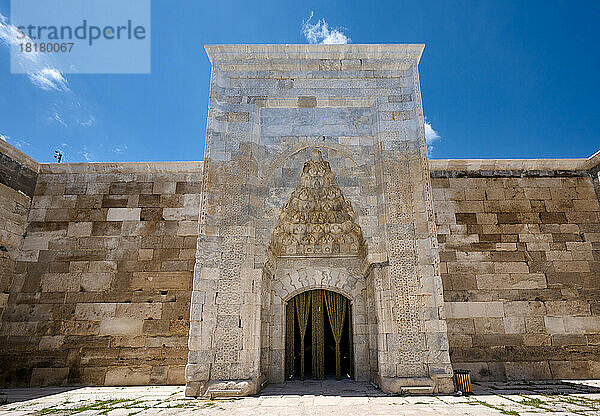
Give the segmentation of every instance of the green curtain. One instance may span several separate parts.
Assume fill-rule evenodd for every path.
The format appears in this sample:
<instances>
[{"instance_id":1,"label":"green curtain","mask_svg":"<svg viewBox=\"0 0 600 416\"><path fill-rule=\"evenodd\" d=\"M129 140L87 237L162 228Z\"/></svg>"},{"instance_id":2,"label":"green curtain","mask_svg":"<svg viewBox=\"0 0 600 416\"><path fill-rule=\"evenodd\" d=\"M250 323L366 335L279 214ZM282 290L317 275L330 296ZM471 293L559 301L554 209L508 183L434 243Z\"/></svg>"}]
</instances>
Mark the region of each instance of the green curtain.
<instances>
[{"instance_id":1,"label":"green curtain","mask_svg":"<svg viewBox=\"0 0 600 416\"><path fill-rule=\"evenodd\" d=\"M300 330L301 350L301 367L300 376L301 380L304 380L305 364L305 336L310 310L311 296L309 292L304 292L298 295L297 295L295 304L299 325Z\"/></svg>"},{"instance_id":2,"label":"green curtain","mask_svg":"<svg viewBox=\"0 0 600 416\"><path fill-rule=\"evenodd\" d=\"M288 303L286 307L286 365L285 369L286 373L286 379L293 379L294 375L294 340L295 308L295 300L293 297Z\"/></svg>"},{"instance_id":3,"label":"green curtain","mask_svg":"<svg viewBox=\"0 0 600 416\"><path fill-rule=\"evenodd\" d=\"M312 298L312 346L312 357L313 379L324 379L324 319L323 290L318 289L311 292Z\"/></svg>"},{"instance_id":4,"label":"green curtain","mask_svg":"<svg viewBox=\"0 0 600 416\"><path fill-rule=\"evenodd\" d=\"M352 328L353 324L352 319L352 308L348 306L348 313L349 331L348 331L350 355L350 377L354 379L354 362L353 341L353 335Z\"/></svg>"},{"instance_id":5,"label":"green curtain","mask_svg":"<svg viewBox=\"0 0 600 416\"><path fill-rule=\"evenodd\" d=\"M341 368L340 343L346 314L347 300L343 296L333 292L327 291L325 293L325 301L328 315L336 346L336 377L339 381L341 378Z\"/></svg>"}]
</instances>

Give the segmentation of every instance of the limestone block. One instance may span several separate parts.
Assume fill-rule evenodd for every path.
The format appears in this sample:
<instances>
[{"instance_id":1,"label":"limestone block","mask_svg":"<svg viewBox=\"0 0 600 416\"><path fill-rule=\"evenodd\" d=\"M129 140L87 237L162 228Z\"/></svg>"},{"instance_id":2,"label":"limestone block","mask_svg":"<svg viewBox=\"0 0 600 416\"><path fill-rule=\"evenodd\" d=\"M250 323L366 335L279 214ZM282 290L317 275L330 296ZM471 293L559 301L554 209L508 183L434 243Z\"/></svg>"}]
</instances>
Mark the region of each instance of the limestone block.
<instances>
[{"instance_id":1,"label":"limestone block","mask_svg":"<svg viewBox=\"0 0 600 416\"><path fill-rule=\"evenodd\" d=\"M108 273L81 273L80 287L85 291L92 292L100 292L109 289L111 281L112 275Z\"/></svg>"},{"instance_id":2,"label":"limestone block","mask_svg":"<svg viewBox=\"0 0 600 416\"><path fill-rule=\"evenodd\" d=\"M138 222L140 219L141 208L109 208L108 211L106 221L129 221L133 220Z\"/></svg>"},{"instance_id":3,"label":"limestone block","mask_svg":"<svg viewBox=\"0 0 600 416\"><path fill-rule=\"evenodd\" d=\"M103 260L99 261L90 261L88 264L88 271L90 272L103 273L101 272L107 273L116 272L117 268L117 262L110 260Z\"/></svg>"},{"instance_id":4,"label":"limestone block","mask_svg":"<svg viewBox=\"0 0 600 416\"><path fill-rule=\"evenodd\" d=\"M42 336L38 348L41 350L56 350L60 348L63 344L65 336L63 335L55 335L53 336Z\"/></svg>"},{"instance_id":5,"label":"limestone block","mask_svg":"<svg viewBox=\"0 0 600 416\"><path fill-rule=\"evenodd\" d=\"M501 346L518 346L523 344L523 336L520 334L476 334L472 336L474 346L486 347Z\"/></svg>"},{"instance_id":6,"label":"limestone block","mask_svg":"<svg viewBox=\"0 0 600 416\"><path fill-rule=\"evenodd\" d=\"M27 236L23 241L22 250L32 251L47 250L48 248L48 244L52 237L41 236L37 237L33 236ZM3 243L6 244L6 242Z\"/></svg>"},{"instance_id":7,"label":"limestone block","mask_svg":"<svg viewBox=\"0 0 600 416\"><path fill-rule=\"evenodd\" d=\"M529 268L526 262L494 262L494 269L496 273L505 273L518 274L529 273Z\"/></svg>"},{"instance_id":8,"label":"limestone block","mask_svg":"<svg viewBox=\"0 0 600 416\"><path fill-rule=\"evenodd\" d=\"M548 251L550 250L550 246L548 242L528 242L526 243L527 251Z\"/></svg>"},{"instance_id":9,"label":"limestone block","mask_svg":"<svg viewBox=\"0 0 600 416\"><path fill-rule=\"evenodd\" d=\"M514 273L508 274L497 273L495 274L485 274L476 276L477 286L478 289L486 289L491 290L496 289L500 290L505 289L542 289L547 287L546 282L546 275L539 273L526 273L518 274Z\"/></svg>"},{"instance_id":10,"label":"limestone block","mask_svg":"<svg viewBox=\"0 0 600 416\"><path fill-rule=\"evenodd\" d=\"M551 336L544 334L530 334L524 333L523 336L524 346L532 346L536 347L541 346L551 346Z\"/></svg>"},{"instance_id":11,"label":"limestone block","mask_svg":"<svg viewBox=\"0 0 600 416\"><path fill-rule=\"evenodd\" d=\"M145 249L140 249L138 252L138 260L152 260L153 256L154 250L150 248L143 248Z\"/></svg>"},{"instance_id":12,"label":"limestone block","mask_svg":"<svg viewBox=\"0 0 600 416\"><path fill-rule=\"evenodd\" d=\"M167 368L167 381L166 381L168 385L181 385L185 384L185 365L172 365Z\"/></svg>"},{"instance_id":13,"label":"limestone block","mask_svg":"<svg viewBox=\"0 0 600 416\"><path fill-rule=\"evenodd\" d=\"M504 306L502 302L467 302L468 310L468 316L457 316L460 317L504 317Z\"/></svg>"},{"instance_id":14,"label":"limestone block","mask_svg":"<svg viewBox=\"0 0 600 416\"><path fill-rule=\"evenodd\" d=\"M145 336L137 336L111 336L110 347L120 347L139 348L145 346ZM146 333L145 328L144 329L144 333Z\"/></svg>"},{"instance_id":15,"label":"limestone block","mask_svg":"<svg viewBox=\"0 0 600 416\"><path fill-rule=\"evenodd\" d=\"M526 333L525 318L517 316L516 317L506 317L503 319L504 331L505 333L510 334L522 333Z\"/></svg>"},{"instance_id":16,"label":"limestone block","mask_svg":"<svg viewBox=\"0 0 600 416\"><path fill-rule=\"evenodd\" d=\"M469 318L451 318L447 316L446 322L447 320L448 332L450 334L472 334L475 332L473 319Z\"/></svg>"},{"instance_id":17,"label":"limestone block","mask_svg":"<svg viewBox=\"0 0 600 416\"><path fill-rule=\"evenodd\" d=\"M585 316L581 317L577 316L566 316L562 318L564 322L565 330L568 333L600 333L600 316Z\"/></svg>"},{"instance_id":18,"label":"limestone block","mask_svg":"<svg viewBox=\"0 0 600 416\"><path fill-rule=\"evenodd\" d=\"M92 222L70 222L68 226L67 236L72 237L83 237L90 236L92 232Z\"/></svg>"},{"instance_id":19,"label":"limestone block","mask_svg":"<svg viewBox=\"0 0 600 416\"><path fill-rule=\"evenodd\" d=\"M427 348L431 350L447 351L449 347L448 340L447 336L443 333L427 333L426 336Z\"/></svg>"},{"instance_id":20,"label":"limestone block","mask_svg":"<svg viewBox=\"0 0 600 416\"><path fill-rule=\"evenodd\" d=\"M503 318L497 317L491 318L474 318L474 325L476 334L501 334L505 332L504 327L504 322Z\"/></svg>"},{"instance_id":21,"label":"limestone block","mask_svg":"<svg viewBox=\"0 0 600 416\"><path fill-rule=\"evenodd\" d=\"M544 323L548 333L553 334L562 334L566 333L564 322L562 317L552 317L544 316Z\"/></svg>"},{"instance_id":22,"label":"limestone block","mask_svg":"<svg viewBox=\"0 0 600 416\"><path fill-rule=\"evenodd\" d=\"M588 379L593 377L592 366L593 365L590 361L584 360L579 361L577 360L572 360L568 361L550 361L549 363L552 376L558 379Z\"/></svg>"},{"instance_id":23,"label":"limestone block","mask_svg":"<svg viewBox=\"0 0 600 416\"><path fill-rule=\"evenodd\" d=\"M30 386L50 386L63 385L67 383L67 379L69 372L69 367L64 367L60 368L33 368L30 382Z\"/></svg>"},{"instance_id":24,"label":"limestone block","mask_svg":"<svg viewBox=\"0 0 600 416\"><path fill-rule=\"evenodd\" d=\"M130 318L138 320L149 319L160 319L162 312L162 303L120 303L116 304L115 317L121 317Z\"/></svg>"},{"instance_id":25,"label":"limestone block","mask_svg":"<svg viewBox=\"0 0 600 416\"><path fill-rule=\"evenodd\" d=\"M547 311L547 316L589 316L591 312L590 311L590 306L589 302L581 300L565 301L546 301L545 304Z\"/></svg>"},{"instance_id":26,"label":"limestone block","mask_svg":"<svg viewBox=\"0 0 600 416\"><path fill-rule=\"evenodd\" d=\"M111 386L148 385L150 382L151 366L141 366L139 367L108 367L104 385Z\"/></svg>"},{"instance_id":27,"label":"limestone block","mask_svg":"<svg viewBox=\"0 0 600 416\"><path fill-rule=\"evenodd\" d=\"M528 361L526 362L508 362L504 363L507 380L544 380L552 378L549 363L545 361L538 362Z\"/></svg>"},{"instance_id":28,"label":"limestone block","mask_svg":"<svg viewBox=\"0 0 600 416\"><path fill-rule=\"evenodd\" d=\"M141 335L143 326L143 320L139 319L119 318L114 318L112 319L104 319L100 321L99 333L103 335L126 335L130 336L135 335Z\"/></svg>"},{"instance_id":29,"label":"limestone block","mask_svg":"<svg viewBox=\"0 0 600 416\"><path fill-rule=\"evenodd\" d=\"M198 234L198 222L196 221L180 221L178 225L177 235L184 236L197 236Z\"/></svg>"},{"instance_id":30,"label":"limestone block","mask_svg":"<svg viewBox=\"0 0 600 416\"><path fill-rule=\"evenodd\" d=\"M534 315L542 316L546 314L546 308L544 303L540 301L514 301L512 302L504 302L504 308L505 314L508 318L508 316L536 316Z\"/></svg>"},{"instance_id":31,"label":"limestone block","mask_svg":"<svg viewBox=\"0 0 600 416\"><path fill-rule=\"evenodd\" d=\"M116 309L116 303L81 303L76 305L75 309L74 318L78 320L87 320L91 321L114 317Z\"/></svg>"},{"instance_id":32,"label":"limestone block","mask_svg":"<svg viewBox=\"0 0 600 416\"><path fill-rule=\"evenodd\" d=\"M133 290L139 289L146 290L150 290L155 289L159 290L174 289L188 289L191 283L191 273L186 271L186 272L181 271L179 272L134 272L131 284Z\"/></svg>"},{"instance_id":33,"label":"limestone block","mask_svg":"<svg viewBox=\"0 0 600 416\"><path fill-rule=\"evenodd\" d=\"M146 337L145 342L145 346L149 348L166 347L178 347L187 343L187 335L183 336L166 336Z\"/></svg>"},{"instance_id":34,"label":"limestone block","mask_svg":"<svg viewBox=\"0 0 600 416\"><path fill-rule=\"evenodd\" d=\"M176 182L171 182L155 181L153 184L153 188L152 193L155 194L174 194L176 190Z\"/></svg>"},{"instance_id":35,"label":"limestone block","mask_svg":"<svg viewBox=\"0 0 600 416\"><path fill-rule=\"evenodd\" d=\"M560 347L571 346L583 346L587 345L587 339L585 335L581 334L556 334L551 336L551 345Z\"/></svg>"},{"instance_id":36,"label":"limestone block","mask_svg":"<svg viewBox=\"0 0 600 416\"><path fill-rule=\"evenodd\" d=\"M589 263L586 261L553 261L552 263L554 267L557 272L588 272L590 271L589 267Z\"/></svg>"},{"instance_id":37,"label":"limestone block","mask_svg":"<svg viewBox=\"0 0 600 416\"><path fill-rule=\"evenodd\" d=\"M61 333L68 335L77 335L79 336L96 335L99 333L99 326L100 326L98 321L79 321L63 320L61 323Z\"/></svg>"},{"instance_id":38,"label":"limestone block","mask_svg":"<svg viewBox=\"0 0 600 416\"><path fill-rule=\"evenodd\" d=\"M41 284L42 288L42 292L56 292L79 291L80 283L79 276L66 273L43 273Z\"/></svg>"}]
</instances>

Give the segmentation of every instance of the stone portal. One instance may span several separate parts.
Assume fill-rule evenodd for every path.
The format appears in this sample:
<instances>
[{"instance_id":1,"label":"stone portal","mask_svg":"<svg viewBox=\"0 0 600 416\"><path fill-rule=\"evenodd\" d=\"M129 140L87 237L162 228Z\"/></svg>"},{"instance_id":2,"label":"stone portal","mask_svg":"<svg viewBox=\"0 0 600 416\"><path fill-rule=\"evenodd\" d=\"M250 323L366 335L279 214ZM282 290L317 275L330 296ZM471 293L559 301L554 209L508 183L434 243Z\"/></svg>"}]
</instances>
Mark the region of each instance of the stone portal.
<instances>
[{"instance_id":1,"label":"stone portal","mask_svg":"<svg viewBox=\"0 0 600 416\"><path fill-rule=\"evenodd\" d=\"M434 392L448 392L453 389L444 314L437 238L434 218L417 67L423 45L220 45L206 47L212 66L199 232L190 317L189 357L186 371L187 395L218 394L244 395L256 392L267 382L283 382L286 377L286 306L293 297L313 289L328 290L343 295L351 305L352 317L347 317L353 336L354 377L358 380L372 380L388 392L409 392L411 388Z\"/></svg>"}]
</instances>

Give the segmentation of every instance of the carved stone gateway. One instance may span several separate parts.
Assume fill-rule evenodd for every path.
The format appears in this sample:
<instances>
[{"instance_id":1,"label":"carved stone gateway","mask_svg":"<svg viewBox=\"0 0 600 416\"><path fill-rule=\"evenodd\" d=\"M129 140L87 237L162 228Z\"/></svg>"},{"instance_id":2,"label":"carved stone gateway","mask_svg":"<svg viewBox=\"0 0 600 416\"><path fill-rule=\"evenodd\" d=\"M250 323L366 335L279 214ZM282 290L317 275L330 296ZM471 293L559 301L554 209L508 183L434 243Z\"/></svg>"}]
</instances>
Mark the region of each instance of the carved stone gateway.
<instances>
[{"instance_id":1,"label":"carved stone gateway","mask_svg":"<svg viewBox=\"0 0 600 416\"><path fill-rule=\"evenodd\" d=\"M345 199L340 188L335 181L335 177L328 162L323 160L321 152L317 149L313 149L310 160L305 163L298 185L292 193L290 200L282 209L269 248L274 256L283 257L291 256L296 257L313 257L343 255L364 255L364 241L361 229L355 222L355 216L351 203Z\"/></svg>"},{"instance_id":2,"label":"carved stone gateway","mask_svg":"<svg viewBox=\"0 0 600 416\"><path fill-rule=\"evenodd\" d=\"M316 289L339 293L348 301L354 379L371 380L388 392L449 392L453 390L443 305L438 249L431 194L418 73L423 45L225 45L206 47L212 67L200 224L190 317L189 356L186 369L187 395L240 395L256 393L265 383L285 381L286 307L299 294Z\"/></svg>"}]
</instances>

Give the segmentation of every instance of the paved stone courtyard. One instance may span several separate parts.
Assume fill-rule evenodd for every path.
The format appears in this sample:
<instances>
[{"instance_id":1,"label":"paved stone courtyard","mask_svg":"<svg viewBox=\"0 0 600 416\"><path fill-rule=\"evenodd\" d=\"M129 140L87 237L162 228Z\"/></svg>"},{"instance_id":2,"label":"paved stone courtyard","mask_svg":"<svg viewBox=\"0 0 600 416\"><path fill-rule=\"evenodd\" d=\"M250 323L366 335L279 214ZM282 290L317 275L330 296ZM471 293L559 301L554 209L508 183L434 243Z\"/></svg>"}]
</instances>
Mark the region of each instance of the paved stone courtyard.
<instances>
[{"instance_id":1,"label":"paved stone courtyard","mask_svg":"<svg viewBox=\"0 0 600 416\"><path fill-rule=\"evenodd\" d=\"M140 415L330 415L346 416L362 414L371 415L535 415L550 413L554 415L600 415L600 380L586 381L539 383L535 382L487 383L474 384L474 395L466 397L444 396L419 396L405 397L388 395L366 383L327 380L289 383L269 386L257 396L239 399L207 400L186 398L183 393L184 388L179 386L103 387L69 388L65 387L10 389L0 390L0 400L9 402L0 407L0 416L35 415L119 416Z\"/></svg>"}]
</instances>

